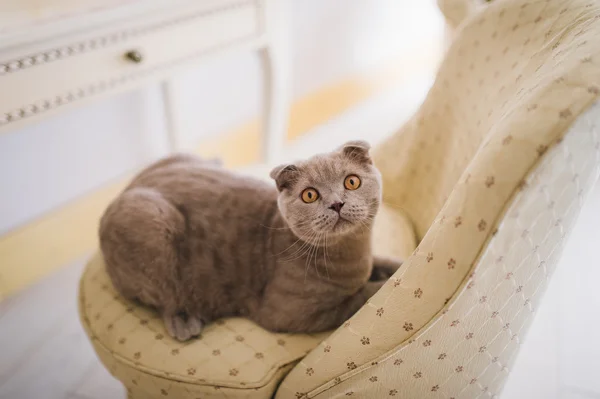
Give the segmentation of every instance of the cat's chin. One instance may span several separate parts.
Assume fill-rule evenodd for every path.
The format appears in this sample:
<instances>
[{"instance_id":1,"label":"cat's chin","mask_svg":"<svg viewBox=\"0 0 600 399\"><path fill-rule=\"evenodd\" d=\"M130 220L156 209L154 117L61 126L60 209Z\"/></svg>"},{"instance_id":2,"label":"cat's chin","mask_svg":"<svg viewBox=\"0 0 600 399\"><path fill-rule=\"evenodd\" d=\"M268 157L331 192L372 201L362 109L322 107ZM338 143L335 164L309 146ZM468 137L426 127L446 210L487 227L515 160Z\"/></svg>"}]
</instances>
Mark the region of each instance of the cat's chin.
<instances>
[{"instance_id":1,"label":"cat's chin","mask_svg":"<svg viewBox=\"0 0 600 399\"><path fill-rule=\"evenodd\" d=\"M346 219L339 217L335 224L332 226L330 232L333 233L339 234L343 234L348 232L353 228L354 224Z\"/></svg>"},{"instance_id":2,"label":"cat's chin","mask_svg":"<svg viewBox=\"0 0 600 399\"><path fill-rule=\"evenodd\" d=\"M291 229L296 237L304 241L309 242L313 241L317 237L326 237L330 240L342 239L347 236L364 230L359 228L366 225L367 221L362 222L361 220L355 221L347 219L343 217L338 217L334 223L333 221L328 225L324 226L320 226L320 228L311 228L299 230L294 228ZM330 241L328 242L332 243L335 241Z\"/></svg>"},{"instance_id":3,"label":"cat's chin","mask_svg":"<svg viewBox=\"0 0 600 399\"><path fill-rule=\"evenodd\" d=\"M359 221L351 221L347 219L340 217L333 226L330 227L327 232L329 237L337 237L341 238L361 231L360 227L364 224Z\"/></svg>"}]
</instances>

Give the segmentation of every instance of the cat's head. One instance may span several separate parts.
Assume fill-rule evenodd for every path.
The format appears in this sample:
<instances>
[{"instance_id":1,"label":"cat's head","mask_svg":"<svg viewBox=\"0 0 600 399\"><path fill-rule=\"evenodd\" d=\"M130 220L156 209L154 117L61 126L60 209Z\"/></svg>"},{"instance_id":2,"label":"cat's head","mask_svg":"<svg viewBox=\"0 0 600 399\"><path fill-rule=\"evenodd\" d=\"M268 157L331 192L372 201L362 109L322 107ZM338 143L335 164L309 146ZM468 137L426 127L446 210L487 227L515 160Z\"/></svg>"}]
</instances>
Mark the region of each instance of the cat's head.
<instances>
[{"instance_id":1,"label":"cat's head","mask_svg":"<svg viewBox=\"0 0 600 399\"><path fill-rule=\"evenodd\" d=\"M324 237L340 236L354 232L369 229L381 201L381 175L373 164L369 153L370 145L363 141L350 141L331 153L316 155L304 161L281 165L272 170L270 175L275 181L279 192L278 205L283 216L296 236L305 240L314 241Z\"/></svg>"}]
</instances>

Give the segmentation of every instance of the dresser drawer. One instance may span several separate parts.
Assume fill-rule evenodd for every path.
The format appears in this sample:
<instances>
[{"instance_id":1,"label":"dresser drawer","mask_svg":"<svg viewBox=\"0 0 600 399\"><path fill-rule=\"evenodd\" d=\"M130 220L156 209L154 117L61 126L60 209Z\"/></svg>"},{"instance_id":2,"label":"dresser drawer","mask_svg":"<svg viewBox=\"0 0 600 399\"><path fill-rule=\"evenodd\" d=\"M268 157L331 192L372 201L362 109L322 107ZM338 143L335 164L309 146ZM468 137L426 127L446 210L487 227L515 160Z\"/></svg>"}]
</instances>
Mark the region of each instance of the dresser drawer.
<instances>
[{"instance_id":1,"label":"dresser drawer","mask_svg":"<svg viewBox=\"0 0 600 399\"><path fill-rule=\"evenodd\" d=\"M255 1L241 1L210 9L201 9L165 19L150 18L151 22L139 24L116 25L98 35L74 39L69 43L54 47L48 47L11 59L0 59L0 127L22 119L31 117L76 101L125 86L166 69L193 60L218 49L229 47L258 38L261 32L258 17L259 7Z\"/></svg>"}]
</instances>

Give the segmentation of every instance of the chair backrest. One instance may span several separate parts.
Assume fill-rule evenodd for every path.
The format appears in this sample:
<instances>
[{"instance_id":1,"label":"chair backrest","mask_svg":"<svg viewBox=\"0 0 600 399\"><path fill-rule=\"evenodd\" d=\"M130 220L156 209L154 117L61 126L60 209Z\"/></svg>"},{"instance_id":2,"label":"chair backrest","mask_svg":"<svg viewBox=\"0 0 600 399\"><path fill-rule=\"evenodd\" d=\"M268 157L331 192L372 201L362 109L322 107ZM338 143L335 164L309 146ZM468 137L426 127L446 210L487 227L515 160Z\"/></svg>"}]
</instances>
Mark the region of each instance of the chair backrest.
<instances>
[{"instance_id":1,"label":"chair backrest","mask_svg":"<svg viewBox=\"0 0 600 399\"><path fill-rule=\"evenodd\" d=\"M482 6L486 4L487 0L437 0L438 7L442 12L448 24L452 28L456 28L470 15L477 11Z\"/></svg>"},{"instance_id":2,"label":"chair backrest","mask_svg":"<svg viewBox=\"0 0 600 399\"><path fill-rule=\"evenodd\" d=\"M400 271L352 318L314 350L285 379L276 397L337 397L354 390L380 394L406 395L406 385L414 388L412 397L426 397L424 392L465 393L470 385L497 392L506 374L491 371L492 363L508 368L514 351L506 340L507 331L516 343L527 330L524 308L529 312L539 298L544 282L560 252L560 245L576 216L577 206L571 206L591 186L598 173L599 139L589 120L597 121L597 108L592 108L600 93L600 3L581 0L551 0L543 1L507 0L494 3L469 19L450 48L427 99L409 123L376 150L376 162L384 175L385 201L407 209L423 239ZM426 369L427 363L448 358L451 352L458 358ZM510 219L506 209L516 209L525 216ZM426 378L427 373L447 380ZM470 380L461 372L468 367Z\"/></svg>"},{"instance_id":3,"label":"chair backrest","mask_svg":"<svg viewBox=\"0 0 600 399\"><path fill-rule=\"evenodd\" d=\"M489 152L480 148L483 142L510 140L517 142L536 140L542 145L553 135L565 128L597 94L586 90L597 80L598 64L591 57L597 52L598 40L591 33L598 30L597 14L600 4L592 1L556 1L533 2L508 0L494 3L469 19L459 32L440 69L435 83L420 110L403 129L378 148L375 159L384 177L385 201L405 209L411 216L422 238L469 164L475 170Z\"/></svg>"},{"instance_id":4,"label":"chair backrest","mask_svg":"<svg viewBox=\"0 0 600 399\"><path fill-rule=\"evenodd\" d=\"M524 180L525 185L515 194L497 226L497 231L483 249L474 266L448 304L411 337L390 350L363 364L356 363L355 344L337 339L326 340L321 349L321 359L306 359L296 370L312 369L311 374L328 369L323 351L341 352L347 371L319 386L309 386L310 378L301 378L301 384L313 390L296 390L312 398L343 398L354 395L361 398L382 398L393 396L404 398L458 398L497 397L508 375L554 269L583 202L600 174L600 101L582 115L560 143L551 148ZM387 314L394 307L388 302L395 300L393 290L412 289L409 280L395 288L389 287L385 294L374 297L364 312ZM348 328L354 328L355 340L369 338L369 345L377 345L379 341L368 328L379 328L374 322L364 325L365 317L360 321L351 320ZM418 329L408 315L408 321L399 323L390 333ZM423 298L432 287L424 285L404 294ZM278 398L292 397L286 380Z\"/></svg>"}]
</instances>

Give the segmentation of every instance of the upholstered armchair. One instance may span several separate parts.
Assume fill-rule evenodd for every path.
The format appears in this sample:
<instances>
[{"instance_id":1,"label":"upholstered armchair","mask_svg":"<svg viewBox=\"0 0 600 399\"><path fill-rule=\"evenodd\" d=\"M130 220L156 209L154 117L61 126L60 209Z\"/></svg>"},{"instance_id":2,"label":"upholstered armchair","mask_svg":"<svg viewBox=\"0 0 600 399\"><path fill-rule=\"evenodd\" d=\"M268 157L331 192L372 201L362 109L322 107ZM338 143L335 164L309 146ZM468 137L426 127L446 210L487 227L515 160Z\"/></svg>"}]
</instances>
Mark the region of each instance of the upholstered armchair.
<instances>
[{"instance_id":1,"label":"upholstered armchair","mask_svg":"<svg viewBox=\"0 0 600 399\"><path fill-rule=\"evenodd\" d=\"M200 338L182 344L169 338L156 314L121 299L112 288L99 254L90 261L80 284L80 317L102 362L126 387L130 398L338 398L350 396L365 398L473 398L499 395L581 207L600 172L600 4L590 0L499 0L465 13L428 96L410 122L374 150L376 163L383 174L385 205L375 226L377 252L405 257L405 263L389 282L340 328L330 334L310 335L272 334L243 319L223 320L207 327Z\"/></svg>"}]
</instances>

